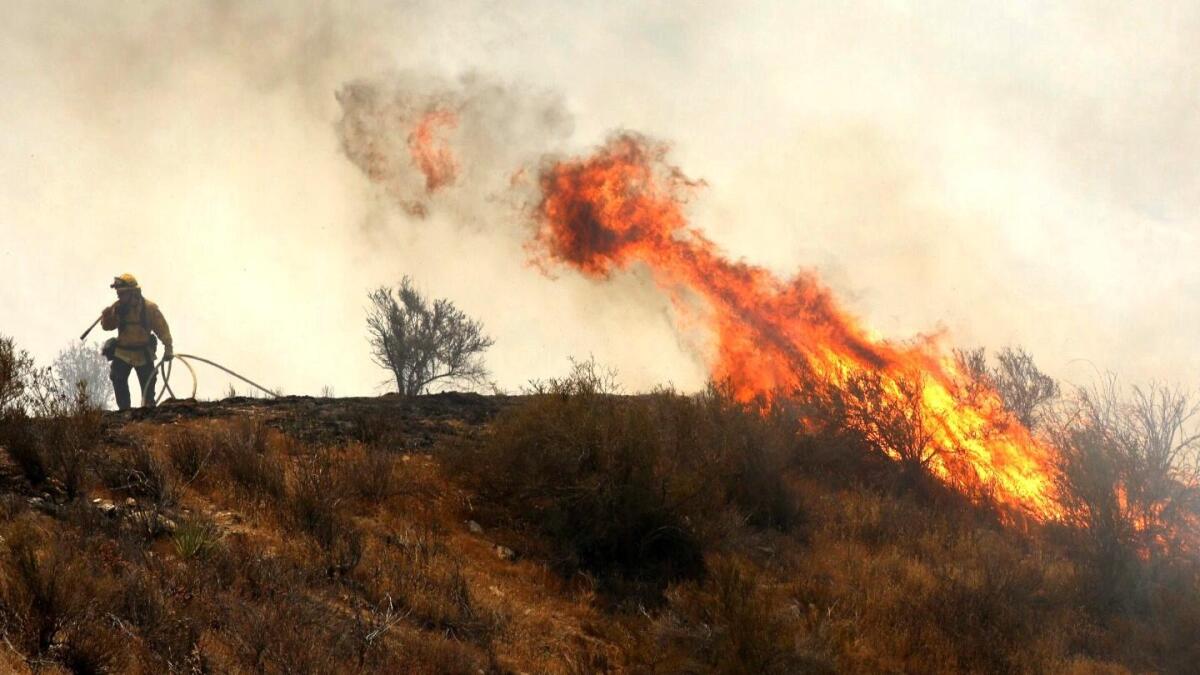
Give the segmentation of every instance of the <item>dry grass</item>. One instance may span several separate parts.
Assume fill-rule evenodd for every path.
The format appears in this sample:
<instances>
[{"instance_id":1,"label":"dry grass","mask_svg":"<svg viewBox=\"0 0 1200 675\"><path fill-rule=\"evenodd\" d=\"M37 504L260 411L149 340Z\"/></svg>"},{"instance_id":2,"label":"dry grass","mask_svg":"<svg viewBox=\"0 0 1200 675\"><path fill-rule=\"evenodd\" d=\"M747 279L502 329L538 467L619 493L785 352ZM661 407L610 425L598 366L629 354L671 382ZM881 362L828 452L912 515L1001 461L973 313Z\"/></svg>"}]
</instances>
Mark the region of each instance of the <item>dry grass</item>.
<instances>
[{"instance_id":1,"label":"dry grass","mask_svg":"<svg viewBox=\"0 0 1200 675\"><path fill-rule=\"evenodd\" d=\"M469 428L428 455L398 453L406 439L377 415L369 433L318 443L301 443L276 422L251 417L126 425L110 446L85 417L74 431L52 432L90 448L73 479L68 458L44 454L49 432L28 424L42 476L17 462L20 450L6 444L12 490L0 499L0 632L12 647L0 646L0 669L48 672L546 673L1061 672L1073 673L1188 672L1200 658L1200 575L1193 565L1134 560L1130 578L1145 601L1133 611L1090 601L1097 572L1071 529L1006 528L988 511L920 489L904 489L873 450L834 429L800 426L795 408L782 401L764 413L730 403L722 394L615 397L582 381L550 383L484 428ZM117 502L109 512L92 505L92 496ZM54 497L30 503L33 485ZM515 560L496 555L497 544L515 550ZM23 434L8 429L0 444Z\"/></svg>"},{"instance_id":2,"label":"dry grass","mask_svg":"<svg viewBox=\"0 0 1200 675\"><path fill-rule=\"evenodd\" d=\"M596 577L601 591L617 602L656 604L666 584L704 575L703 554L719 537L719 522L738 521L755 530L788 530L801 520L795 499L782 478L787 443L753 421L757 415L715 393L691 399L666 392L638 399L619 398L595 390L587 381L558 382L520 407L501 414L486 437L458 447L450 455L451 465L485 501L484 518L536 534L545 548L542 554L566 577L581 573Z\"/></svg>"}]
</instances>

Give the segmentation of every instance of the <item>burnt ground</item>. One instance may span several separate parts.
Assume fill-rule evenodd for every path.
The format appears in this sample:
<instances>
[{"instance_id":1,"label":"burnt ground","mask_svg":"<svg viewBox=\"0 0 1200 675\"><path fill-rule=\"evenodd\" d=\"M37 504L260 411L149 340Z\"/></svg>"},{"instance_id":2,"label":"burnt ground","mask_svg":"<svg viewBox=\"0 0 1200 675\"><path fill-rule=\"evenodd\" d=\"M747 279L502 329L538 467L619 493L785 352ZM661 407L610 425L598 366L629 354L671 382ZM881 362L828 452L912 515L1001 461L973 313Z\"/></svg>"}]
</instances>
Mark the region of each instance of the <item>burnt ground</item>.
<instances>
[{"instance_id":1,"label":"burnt ground","mask_svg":"<svg viewBox=\"0 0 1200 675\"><path fill-rule=\"evenodd\" d=\"M138 409L105 413L106 441L122 445L125 426L131 423L173 424L205 419L249 418L259 420L305 443L324 444L352 441L395 444L408 449L420 451L430 448L440 439L479 429L502 410L515 404L521 397L500 395L487 396L471 393L448 392L411 397L392 394L376 397L324 398L305 396L287 396L274 399L243 397L234 397L218 401L170 400L153 409Z\"/></svg>"}]
</instances>

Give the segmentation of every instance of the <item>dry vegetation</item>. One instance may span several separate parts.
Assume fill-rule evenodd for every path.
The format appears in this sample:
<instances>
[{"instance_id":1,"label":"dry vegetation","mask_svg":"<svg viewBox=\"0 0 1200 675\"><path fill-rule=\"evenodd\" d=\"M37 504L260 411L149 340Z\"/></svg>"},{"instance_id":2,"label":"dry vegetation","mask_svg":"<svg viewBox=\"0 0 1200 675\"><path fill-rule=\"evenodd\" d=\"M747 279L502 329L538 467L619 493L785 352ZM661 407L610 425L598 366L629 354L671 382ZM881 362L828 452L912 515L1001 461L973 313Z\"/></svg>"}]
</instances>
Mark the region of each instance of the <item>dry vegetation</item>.
<instances>
[{"instance_id":1,"label":"dry vegetation","mask_svg":"<svg viewBox=\"0 0 1200 675\"><path fill-rule=\"evenodd\" d=\"M151 413L101 414L64 398L51 416L29 416L0 381L0 443L6 463L0 474L0 666L6 672L796 673L801 672L1189 672L1200 659L1200 589L1195 558L1138 523L1165 510L1186 513L1191 497L1159 451L1184 441L1150 433L1164 415L1186 414L1175 399L1146 394L1142 408L1088 398L1051 426L1068 452L1060 479L1090 527L1007 525L999 513L932 482L912 478L925 452L912 434L913 462L907 466L883 458L871 434L902 433L905 415L858 433L837 422L849 413L811 396L754 409L733 403L718 388L693 397L665 391L643 396L613 396L603 377L586 365L517 399L453 396L317 402L307 399L169 405ZM1137 498L1098 510L1119 486Z\"/></svg>"}]
</instances>

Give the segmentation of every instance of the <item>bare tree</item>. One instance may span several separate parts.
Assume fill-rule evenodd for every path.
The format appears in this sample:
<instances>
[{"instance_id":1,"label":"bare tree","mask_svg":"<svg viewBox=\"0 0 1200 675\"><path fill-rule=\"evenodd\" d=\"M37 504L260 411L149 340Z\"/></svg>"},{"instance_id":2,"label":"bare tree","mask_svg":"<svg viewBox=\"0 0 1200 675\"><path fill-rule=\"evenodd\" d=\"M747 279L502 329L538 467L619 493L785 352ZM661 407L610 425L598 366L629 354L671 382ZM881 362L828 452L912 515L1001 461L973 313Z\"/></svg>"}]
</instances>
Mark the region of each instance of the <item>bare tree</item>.
<instances>
[{"instance_id":1,"label":"bare tree","mask_svg":"<svg viewBox=\"0 0 1200 675\"><path fill-rule=\"evenodd\" d=\"M113 389L109 374L109 366L98 345L73 342L57 354L53 368L58 378L67 391L74 392L79 391L93 407L104 409L113 397Z\"/></svg>"},{"instance_id":2,"label":"bare tree","mask_svg":"<svg viewBox=\"0 0 1200 675\"><path fill-rule=\"evenodd\" d=\"M1121 456L1121 406L1115 378L1110 376L1089 389L1080 388L1058 411L1060 417L1051 424L1050 434L1057 452L1057 483L1059 498L1072 522L1082 527L1101 578L1108 584L1117 584L1123 581L1133 561L1133 524L1123 493L1124 463Z\"/></svg>"},{"instance_id":3,"label":"bare tree","mask_svg":"<svg viewBox=\"0 0 1200 675\"><path fill-rule=\"evenodd\" d=\"M1165 546L1174 550L1175 539L1186 533L1182 529L1194 524L1200 512L1200 433L1194 421L1200 411L1200 403L1180 390L1163 385L1154 384L1146 388L1134 387L1131 400L1127 407L1123 454L1128 467L1126 485L1127 501L1138 528L1141 548L1151 553Z\"/></svg>"},{"instance_id":4,"label":"bare tree","mask_svg":"<svg viewBox=\"0 0 1200 675\"><path fill-rule=\"evenodd\" d=\"M916 474L923 473L931 461L946 449L935 438L934 431L941 420L923 404L923 380L916 376L885 377L875 371L864 371L850 376L841 389L841 406L847 426L861 434L869 444L898 460L905 470Z\"/></svg>"},{"instance_id":5,"label":"bare tree","mask_svg":"<svg viewBox=\"0 0 1200 675\"><path fill-rule=\"evenodd\" d=\"M1022 348L1007 347L996 353L996 366L989 366L985 349L956 350L955 355L958 368L965 381L964 396L972 400L984 390L994 391L999 396L1005 407L1023 426L1032 431L1041 425L1047 405L1059 396L1060 391L1057 382L1038 368L1031 355Z\"/></svg>"},{"instance_id":6,"label":"bare tree","mask_svg":"<svg viewBox=\"0 0 1200 675\"><path fill-rule=\"evenodd\" d=\"M482 324L470 318L447 299L438 299L430 303L414 286L406 275L395 290L382 286L369 293L371 304L367 320L373 357L376 363L393 374L398 392L407 395L418 395L435 383L480 385L486 381L488 373L482 361L482 353L493 344L492 339L484 334Z\"/></svg>"},{"instance_id":7,"label":"bare tree","mask_svg":"<svg viewBox=\"0 0 1200 675\"><path fill-rule=\"evenodd\" d=\"M1200 402L1180 390L1160 384L1132 388L1129 398L1121 398L1116 378L1110 375L1098 385L1078 391L1061 413L1053 434L1059 457L1059 492L1068 512L1085 528L1094 546L1101 572L1112 581L1138 557L1152 561L1187 551L1188 543L1196 541L1200 512L1200 431L1196 423L1200 413Z\"/></svg>"},{"instance_id":8,"label":"bare tree","mask_svg":"<svg viewBox=\"0 0 1200 675\"><path fill-rule=\"evenodd\" d=\"M1033 430L1039 425L1044 406L1059 395L1059 387L1056 381L1038 368L1029 353L1019 348L1003 348L997 355L998 366L991 370L991 377L1006 407L1028 429Z\"/></svg>"}]
</instances>

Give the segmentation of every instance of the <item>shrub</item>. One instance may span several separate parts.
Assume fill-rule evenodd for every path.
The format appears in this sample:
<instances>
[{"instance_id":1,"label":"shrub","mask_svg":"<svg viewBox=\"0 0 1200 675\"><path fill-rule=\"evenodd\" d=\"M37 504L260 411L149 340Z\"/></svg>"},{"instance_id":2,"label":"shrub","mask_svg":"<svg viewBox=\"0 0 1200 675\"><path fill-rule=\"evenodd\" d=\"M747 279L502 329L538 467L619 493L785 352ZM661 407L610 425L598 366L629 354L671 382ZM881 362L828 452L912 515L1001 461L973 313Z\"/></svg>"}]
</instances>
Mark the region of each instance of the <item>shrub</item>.
<instances>
[{"instance_id":1,"label":"shrub","mask_svg":"<svg viewBox=\"0 0 1200 675\"><path fill-rule=\"evenodd\" d=\"M324 554L326 573L333 577L346 574L358 564L362 553L362 537L348 517L339 511L339 507L345 501L348 490L346 483L327 455L317 455L302 460L298 463L288 504L289 514L292 524L313 538Z\"/></svg>"},{"instance_id":2,"label":"shrub","mask_svg":"<svg viewBox=\"0 0 1200 675\"><path fill-rule=\"evenodd\" d=\"M91 458L101 435L101 418L98 410L83 410L43 425L44 435L42 442L43 461L51 478L56 479L69 499L73 499L78 495L90 467Z\"/></svg>"},{"instance_id":3,"label":"shrub","mask_svg":"<svg viewBox=\"0 0 1200 675\"><path fill-rule=\"evenodd\" d=\"M0 599L8 632L27 654L45 655L63 632L82 620L89 603L96 599L96 591L92 577L84 568L84 562L59 540L41 534L25 523L6 536L7 552L2 561L3 574L0 578Z\"/></svg>"},{"instance_id":4,"label":"shrub","mask_svg":"<svg viewBox=\"0 0 1200 675\"><path fill-rule=\"evenodd\" d=\"M964 395L968 398L972 398L985 391L997 394L1004 406L1020 424L1031 431L1040 427L1045 420L1050 407L1061 391L1058 383L1039 369L1031 355L1022 348L1007 347L996 353L996 366L989 366L985 349L955 350L956 366L963 377Z\"/></svg>"},{"instance_id":5,"label":"shrub","mask_svg":"<svg viewBox=\"0 0 1200 675\"><path fill-rule=\"evenodd\" d=\"M144 441L138 441L131 447L120 449L101 469L102 477L110 490L140 498L147 498L157 505L166 506L174 504L177 497L177 487L175 478L170 469Z\"/></svg>"},{"instance_id":6,"label":"shrub","mask_svg":"<svg viewBox=\"0 0 1200 675\"><path fill-rule=\"evenodd\" d=\"M197 480L214 457L214 442L212 436L204 431L190 428L174 429L167 437L166 443L167 453L172 464L186 485Z\"/></svg>"},{"instance_id":7,"label":"shrub","mask_svg":"<svg viewBox=\"0 0 1200 675\"><path fill-rule=\"evenodd\" d=\"M47 478L47 472L39 445L39 440L35 432L33 420L22 410L11 410L0 413L0 443L12 461L32 484L39 485Z\"/></svg>"},{"instance_id":8,"label":"shrub","mask_svg":"<svg viewBox=\"0 0 1200 675\"><path fill-rule=\"evenodd\" d=\"M5 413L22 406L29 378L34 368L34 362L27 352L16 347L15 342L7 336L0 335L0 413Z\"/></svg>"},{"instance_id":9,"label":"shrub","mask_svg":"<svg viewBox=\"0 0 1200 675\"><path fill-rule=\"evenodd\" d=\"M73 341L59 352L55 359L53 368L60 385L68 390L79 389L90 405L98 409L104 409L114 397L113 387L109 375L110 366L103 355L99 344Z\"/></svg>"},{"instance_id":10,"label":"shrub","mask_svg":"<svg viewBox=\"0 0 1200 675\"><path fill-rule=\"evenodd\" d=\"M226 426L218 436L217 444L219 457L229 477L245 498L251 501L282 500L286 491L284 467L280 459L270 443L270 429L259 421L241 418Z\"/></svg>"},{"instance_id":11,"label":"shrub","mask_svg":"<svg viewBox=\"0 0 1200 675\"><path fill-rule=\"evenodd\" d=\"M100 675L106 673L122 672L126 670L131 651L125 640L126 636L107 618L87 618L72 626L66 631L56 657L71 673Z\"/></svg>"},{"instance_id":12,"label":"shrub","mask_svg":"<svg viewBox=\"0 0 1200 675\"><path fill-rule=\"evenodd\" d=\"M605 378L591 363L577 364L571 377L536 384L536 393L524 404L502 412L481 442L462 446L452 453L451 461L497 510L494 517L540 533L548 542L551 565L566 575L581 571L598 576L603 592L654 601L666 583L702 575L704 539L730 509L752 527L786 530L796 522L799 510L782 477L791 443L755 411L734 403L716 389L695 398L664 392L632 400L605 394Z\"/></svg>"},{"instance_id":13,"label":"shrub","mask_svg":"<svg viewBox=\"0 0 1200 675\"><path fill-rule=\"evenodd\" d=\"M797 615L772 590L772 583L748 565L733 559L717 560L704 583L674 587L668 593L668 607L654 623L654 640L637 654L640 665L651 672L674 673L716 673L733 675L739 673L836 673L832 660L820 649L810 648L802 638Z\"/></svg>"},{"instance_id":14,"label":"shrub","mask_svg":"<svg viewBox=\"0 0 1200 675\"><path fill-rule=\"evenodd\" d=\"M379 502L396 493L395 462L392 455L386 451L371 446L353 445L339 458L338 470L341 475L340 480L350 494L367 502Z\"/></svg>"},{"instance_id":15,"label":"shrub","mask_svg":"<svg viewBox=\"0 0 1200 675\"><path fill-rule=\"evenodd\" d=\"M485 645L498 629L502 619L485 611L477 605L461 566L436 532L428 527L407 527L381 541L368 552L365 563L354 573L354 579L364 587L368 601L375 607L393 607L424 628Z\"/></svg>"},{"instance_id":16,"label":"shrub","mask_svg":"<svg viewBox=\"0 0 1200 675\"><path fill-rule=\"evenodd\" d=\"M338 525L338 506L343 500L343 484L335 473L333 464L326 457L316 456L300 461L294 475L294 484L289 504L292 521L298 528L314 537L323 547L332 542Z\"/></svg>"},{"instance_id":17,"label":"shrub","mask_svg":"<svg viewBox=\"0 0 1200 675\"><path fill-rule=\"evenodd\" d=\"M112 610L141 634L148 650L147 658L159 672L205 672L200 666L197 647L204 623L203 616L197 618L195 608L178 606L175 601L178 596L172 580L159 573L137 567L130 567L122 577L120 593L115 599Z\"/></svg>"},{"instance_id":18,"label":"shrub","mask_svg":"<svg viewBox=\"0 0 1200 675\"><path fill-rule=\"evenodd\" d=\"M1090 555L1091 569L1096 578L1094 602L1142 606L1151 600L1148 592L1154 576L1169 573L1172 567L1191 564L1186 553L1200 535L1200 435L1195 432L1195 422L1200 416L1200 404L1191 396L1166 386L1134 387L1128 399L1121 396L1114 377L1089 390L1079 390L1061 411L1061 418L1052 430L1058 456L1057 479L1061 501L1071 521L1083 526L1079 534Z\"/></svg>"},{"instance_id":19,"label":"shrub","mask_svg":"<svg viewBox=\"0 0 1200 675\"><path fill-rule=\"evenodd\" d=\"M102 411L91 406L83 392L79 391L73 399L59 393L50 393L38 402L39 417L30 419L16 415L14 431L10 431L10 454L30 479L52 479L70 500L77 496L91 467L92 458L102 436L103 424Z\"/></svg>"},{"instance_id":20,"label":"shrub","mask_svg":"<svg viewBox=\"0 0 1200 675\"><path fill-rule=\"evenodd\" d=\"M180 523L173 534L172 538L176 551L180 558L186 560L194 558L206 558L220 544L221 536L220 529L210 520L200 517L192 517Z\"/></svg>"},{"instance_id":21,"label":"shrub","mask_svg":"<svg viewBox=\"0 0 1200 675\"><path fill-rule=\"evenodd\" d=\"M567 575L581 569L603 575L610 581L648 582L655 590L672 579L697 576L702 570L701 545L695 527L684 519L683 511L674 507L695 487L683 477L663 469L667 459L656 428L646 409L592 394L548 394L499 417L488 440L466 460L465 469L475 471L476 484L483 495L499 504L507 517L540 531L552 544L552 564Z\"/></svg>"}]
</instances>

